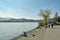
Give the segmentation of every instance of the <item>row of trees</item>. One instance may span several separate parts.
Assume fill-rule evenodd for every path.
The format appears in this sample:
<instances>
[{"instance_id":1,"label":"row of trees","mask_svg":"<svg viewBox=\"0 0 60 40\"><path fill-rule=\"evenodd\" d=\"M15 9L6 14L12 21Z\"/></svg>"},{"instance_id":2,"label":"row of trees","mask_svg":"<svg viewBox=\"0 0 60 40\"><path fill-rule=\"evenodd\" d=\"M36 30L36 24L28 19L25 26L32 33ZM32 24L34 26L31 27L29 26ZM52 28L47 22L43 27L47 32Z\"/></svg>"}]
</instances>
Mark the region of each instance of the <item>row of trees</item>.
<instances>
[{"instance_id":1,"label":"row of trees","mask_svg":"<svg viewBox=\"0 0 60 40\"><path fill-rule=\"evenodd\" d=\"M56 11L56 13L54 18L55 22L60 22L60 16L57 15L59 15Z\"/></svg>"},{"instance_id":2,"label":"row of trees","mask_svg":"<svg viewBox=\"0 0 60 40\"><path fill-rule=\"evenodd\" d=\"M43 19L40 23L39 21L39 25L42 26L47 25L50 20L50 14L52 14L51 10L47 9L48 10L40 10L39 17L40 15ZM53 21L56 22L60 21L60 17L59 19L58 14L56 11L55 16L54 18L53 16Z\"/></svg>"}]
</instances>

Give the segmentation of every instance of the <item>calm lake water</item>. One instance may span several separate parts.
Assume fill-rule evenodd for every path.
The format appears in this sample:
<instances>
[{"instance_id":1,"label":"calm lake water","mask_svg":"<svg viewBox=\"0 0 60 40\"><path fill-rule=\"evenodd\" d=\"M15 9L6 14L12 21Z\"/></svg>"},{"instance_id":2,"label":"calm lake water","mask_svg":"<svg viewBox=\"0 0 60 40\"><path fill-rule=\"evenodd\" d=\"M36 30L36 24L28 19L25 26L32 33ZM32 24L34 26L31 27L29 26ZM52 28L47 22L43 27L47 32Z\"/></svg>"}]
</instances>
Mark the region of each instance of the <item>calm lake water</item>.
<instances>
[{"instance_id":1,"label":"calm lake water","mask_svg":"<svg viewBox=\"0 0 60 40\"><path fill-rule=\"evenodd\" d=\"M29 31L37 27L38 23L36 22L17 22L15 23L0 23L0 40L8 40L12 38L21 34L24 32Z\"/></svg>"}]
</instances>

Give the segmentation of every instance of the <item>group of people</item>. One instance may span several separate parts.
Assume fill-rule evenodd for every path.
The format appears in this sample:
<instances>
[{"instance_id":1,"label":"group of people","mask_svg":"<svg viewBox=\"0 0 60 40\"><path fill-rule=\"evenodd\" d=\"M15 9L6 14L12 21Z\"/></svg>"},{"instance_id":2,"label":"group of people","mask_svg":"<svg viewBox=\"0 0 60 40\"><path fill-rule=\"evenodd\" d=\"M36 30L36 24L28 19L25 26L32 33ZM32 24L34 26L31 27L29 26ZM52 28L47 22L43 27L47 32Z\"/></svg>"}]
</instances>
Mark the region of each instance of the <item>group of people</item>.
<instances>
[{"instance_id":1,"label":"group of people","mask_svg":"<svg viewBox=\"0 0 60 40\"><path fill-rule=\"evenodd\" d=\"M54 22L49 22L46 26L45 28L51 28L49 27L53 28L54 24Z\"/></svg>"}]
</instances>

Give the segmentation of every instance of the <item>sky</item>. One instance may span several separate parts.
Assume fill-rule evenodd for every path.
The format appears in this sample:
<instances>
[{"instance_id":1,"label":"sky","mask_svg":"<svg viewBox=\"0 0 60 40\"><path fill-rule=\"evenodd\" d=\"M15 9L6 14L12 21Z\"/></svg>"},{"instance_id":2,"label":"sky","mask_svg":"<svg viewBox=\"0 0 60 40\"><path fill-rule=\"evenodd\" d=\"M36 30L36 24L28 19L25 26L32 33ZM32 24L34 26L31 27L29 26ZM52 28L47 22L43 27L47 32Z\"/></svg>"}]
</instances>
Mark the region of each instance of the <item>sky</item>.
<instances>
[{"instance_id":1,"label":"sky","mask_svg":"<svg viewBox=\"0 0 60 40\"><path fill-rule=\"evenodd\" d=\"M0 17L5 17L3 18L7 17L16 18L21 18L34 19L43 19L39 16L38 15L40 11L40 9L50 9L52 12L51 17L54 17L55 12L56 12L60 13L60 0L0 0Z\"/></svg>"}]
</instances>

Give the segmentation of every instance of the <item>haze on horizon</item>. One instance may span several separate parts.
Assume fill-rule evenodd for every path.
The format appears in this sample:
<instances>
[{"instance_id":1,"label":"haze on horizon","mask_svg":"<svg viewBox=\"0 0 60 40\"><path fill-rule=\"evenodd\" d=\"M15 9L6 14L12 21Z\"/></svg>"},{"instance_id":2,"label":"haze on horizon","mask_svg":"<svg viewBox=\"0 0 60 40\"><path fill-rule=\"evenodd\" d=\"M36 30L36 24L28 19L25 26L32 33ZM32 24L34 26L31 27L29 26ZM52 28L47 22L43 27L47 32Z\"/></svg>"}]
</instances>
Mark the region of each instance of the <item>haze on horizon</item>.
<instances>
[{"instance_id":1,"label":"haze on horizon","mask_svg":"<svg viewBox=\"0 0 60 40\"><path fill-rule=\"evenodd\" d=\"M5 17L18 18L22 18L35 19L42 19L42 18L38 16L39 10L42 9L50 9L51 10L53 14L52 13L51 17L55 17L53 16L55 13L56 12L60 13L60 0L0 0L0 17Z\"/></svg>"}]
</instances>

